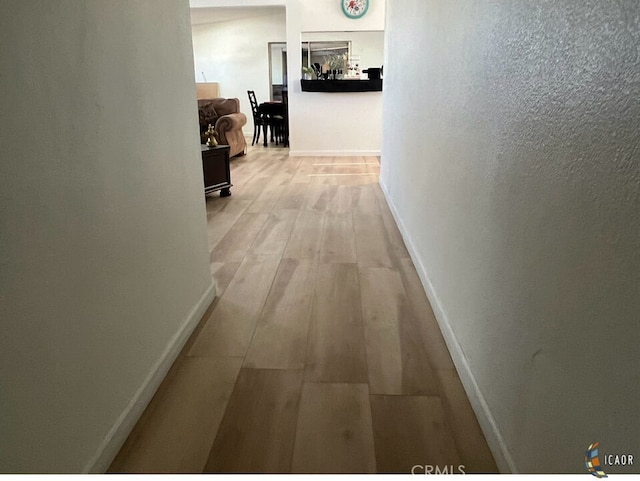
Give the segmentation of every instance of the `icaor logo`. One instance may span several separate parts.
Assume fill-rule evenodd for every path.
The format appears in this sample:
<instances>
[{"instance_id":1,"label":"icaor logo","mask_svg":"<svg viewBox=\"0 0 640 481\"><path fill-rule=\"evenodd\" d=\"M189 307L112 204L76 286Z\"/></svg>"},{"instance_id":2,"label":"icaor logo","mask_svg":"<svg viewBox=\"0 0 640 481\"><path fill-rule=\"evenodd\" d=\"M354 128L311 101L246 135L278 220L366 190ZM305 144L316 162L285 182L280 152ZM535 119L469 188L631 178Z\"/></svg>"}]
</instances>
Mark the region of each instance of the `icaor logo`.
<instances>
[{"instance_id":1,"label":"icaor logo","mask_svg":"<svg viewBox=\"0 0 640 481\"><path fill-rule=\"evenodd\" d=\"M585 465L590 473L598 478L604 478L608 477L602 468L598 455L599 455L599 442L596 442L589 445L585 454Z\"/></svg>"}]
</instances>

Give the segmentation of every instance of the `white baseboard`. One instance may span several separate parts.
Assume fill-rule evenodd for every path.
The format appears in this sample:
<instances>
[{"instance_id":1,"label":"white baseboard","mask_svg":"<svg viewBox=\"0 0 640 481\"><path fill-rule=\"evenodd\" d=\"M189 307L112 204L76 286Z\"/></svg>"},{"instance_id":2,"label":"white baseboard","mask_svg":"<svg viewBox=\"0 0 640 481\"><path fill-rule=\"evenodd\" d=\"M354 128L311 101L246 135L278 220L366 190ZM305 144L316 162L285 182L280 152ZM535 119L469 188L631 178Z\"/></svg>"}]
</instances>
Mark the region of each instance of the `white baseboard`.
<instances>
[{"instance_id":1,"label":"white baseboard","mask_svg":"<svg viewBox=\"0 0 640 481\"><path fill-rule=\"evenodd\" d=\"M337 150L333 151L327 150L289 150L289 157L326 157L349 156L381 156L381 150Z\"/></svg>"},{"instance_id":2,"label":"white baseboard","mask_svg":"<svg viewBox=\"0 0 640 481\"><path fill-rule=\"evenodd\" d=\"M464 388L500 472L517 474L518 472L513 459L488 405L477 383L461 347L452 329L446 313L427 273L421 258L392 201L384 183L380 179L380 185L393 216L404 241L433 310L434 314L442 333Z\"/></svg>"},{"instance_id":3,"label":"white baseboard","mask_svg":"<svg viewBox=\"0 0 640 481\"><path fill-rule=\"evenodd\" d=\"M140 387L106 436L103 442L93 457L85 466L83 473L101 474L106 471L124 443L171 367L189 337L214 299L216 294L215 284L213 281L189 313L181 327L169 341L164 351L153 367Z\"/></svg>"}]
</instances>

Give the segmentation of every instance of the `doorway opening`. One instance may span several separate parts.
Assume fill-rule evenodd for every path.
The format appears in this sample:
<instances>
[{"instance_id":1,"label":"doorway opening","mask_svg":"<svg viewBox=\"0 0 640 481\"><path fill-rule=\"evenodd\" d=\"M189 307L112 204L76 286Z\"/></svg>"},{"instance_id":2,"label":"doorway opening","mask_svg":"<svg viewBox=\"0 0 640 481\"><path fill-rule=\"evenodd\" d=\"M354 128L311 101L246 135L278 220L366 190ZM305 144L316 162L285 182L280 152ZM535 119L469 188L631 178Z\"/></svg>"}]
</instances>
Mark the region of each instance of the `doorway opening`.
<instances>
[{"instance_id":1,"label":"doorway opening","mask_svg":"<svg viewBox=\"0 0 640 481\"><path fill-rule=\"evenodd\" d=\"M269 77L270 85L269 89L270 93L270 101L282 101L282 93L283 89L287 84L287 58L286 43L282 42L268 42L269 58Z\"/></svg>"}]
</instances>

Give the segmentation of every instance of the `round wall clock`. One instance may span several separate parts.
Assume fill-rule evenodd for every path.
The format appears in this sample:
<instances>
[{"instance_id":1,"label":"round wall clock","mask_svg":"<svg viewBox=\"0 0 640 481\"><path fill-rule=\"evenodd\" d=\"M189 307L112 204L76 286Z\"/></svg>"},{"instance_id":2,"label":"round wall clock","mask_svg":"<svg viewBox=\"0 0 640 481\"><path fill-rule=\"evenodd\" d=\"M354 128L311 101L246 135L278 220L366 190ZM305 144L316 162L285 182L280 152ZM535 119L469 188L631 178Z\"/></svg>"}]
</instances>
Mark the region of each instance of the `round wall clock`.
<instances>
[{"instance_id":1,"label":"round wall clock","mask_svg":"<svg viewBox=\"0 0 640 481\"><path fill-rule=\"evenodd\" d=\"M365 15L368 9L369 5L369 0L341 0L342 8L345 15L350 18L355 19L360 18Z\"/></svg>"}]
</instances>

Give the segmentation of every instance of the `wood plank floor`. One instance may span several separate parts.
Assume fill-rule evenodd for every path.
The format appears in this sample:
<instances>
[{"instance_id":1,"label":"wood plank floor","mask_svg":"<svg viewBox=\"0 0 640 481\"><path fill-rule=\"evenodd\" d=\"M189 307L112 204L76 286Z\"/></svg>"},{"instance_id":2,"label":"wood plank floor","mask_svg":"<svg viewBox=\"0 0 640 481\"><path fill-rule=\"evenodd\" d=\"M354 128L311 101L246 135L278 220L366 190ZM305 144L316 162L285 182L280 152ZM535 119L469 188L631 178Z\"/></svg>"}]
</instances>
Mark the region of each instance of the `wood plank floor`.
<instances>
[{"instance_id":1,"label":"wood plank floor","mask_svg":"<svg viewBox=\"0 0 640 481\"><path fill-rule=\"evenodd\" d=\"M242 157L231 160L232 196L224 198L213 195L206 198L211 268L219 293L109 469L110 473L410 473L414 465L447 467L464 465L466 473L494 473L498 471L459 379L413 265L378 184L379 162L378 157L288 158L288 149L254 146Z\"/></svg>"}]
</instances>

